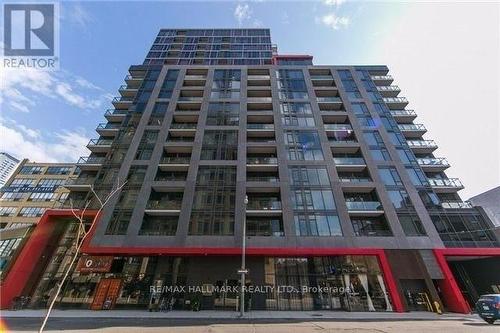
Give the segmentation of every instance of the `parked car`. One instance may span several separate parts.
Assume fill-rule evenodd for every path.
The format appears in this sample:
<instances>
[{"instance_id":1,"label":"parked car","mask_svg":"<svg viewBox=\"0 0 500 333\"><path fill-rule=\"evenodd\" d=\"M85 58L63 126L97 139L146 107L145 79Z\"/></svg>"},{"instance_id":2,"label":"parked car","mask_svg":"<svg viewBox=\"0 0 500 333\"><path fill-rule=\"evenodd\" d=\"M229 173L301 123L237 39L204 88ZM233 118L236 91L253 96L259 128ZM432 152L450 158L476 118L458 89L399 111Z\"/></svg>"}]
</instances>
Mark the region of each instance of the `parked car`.
<instances>
[{"instance_id":1,"label":"parked car","mask_svg":"<svg viewBox=\"0 0 500 333\"><path fill-rule=\"evenodd\" d=\"M481 318L490 324L494 324L495 320L500 319L500 294L488 294L486 295L482 295L477 302L475 306L476 310Z\"/></svg>"}]
</instances>

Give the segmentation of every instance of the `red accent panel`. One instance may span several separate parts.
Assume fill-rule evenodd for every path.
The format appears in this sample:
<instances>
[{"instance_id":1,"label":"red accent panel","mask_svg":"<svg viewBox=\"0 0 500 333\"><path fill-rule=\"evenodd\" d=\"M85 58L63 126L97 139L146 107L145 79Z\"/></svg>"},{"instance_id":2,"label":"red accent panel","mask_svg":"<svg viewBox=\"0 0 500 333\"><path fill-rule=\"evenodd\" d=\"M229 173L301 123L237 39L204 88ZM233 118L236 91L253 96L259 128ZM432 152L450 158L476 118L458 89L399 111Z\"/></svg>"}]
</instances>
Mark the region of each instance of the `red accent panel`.
<instances>
[{"instance_id":1,"label":"red accent panel","mask_svg":"<svg viewBox=\"0 0 500 333\"><path fill-rule=\"evenodd\" d=\"M383 273L386 286L392 300L394 310L397 312L404 312L404 307L398 291L397 285L393 275L388 261L384 251L382 250L382 254L378 256L379 263Z\"/></svg>"},{"instance_id":2,"label":"red accent panel","mask_svg":"<svg viewBox=\"0 0 500 333\"><path fill-rule=\"evenodd\" d=\"M69 217L73 216L70 210L47 210L40 219L31 235L19 254L16 259L0 287L0 308L3 309L9 308L14 297L20 296L25 288L36 266L40 260L42 255L47 254L43 252L54 233L55 229L55 219L52 217ZM86 213L90 216L95 215L95 211Z\"/></svg>"},{"instance_id":3,"label":"red accent panel","mask_svg":"<svg viewBox=\"0 0 500 333\"><path fill-rule=\"evenodd\" d=\"M439 285L444 297L448 309L453 312L464 313L470 313L471 309L463 296L450 268L446 260L446 256L500 256L500 248L442 248L442 249L433 249L434 254L444 276L444 279L439 281Z\"/></svg>"}]
</instances>

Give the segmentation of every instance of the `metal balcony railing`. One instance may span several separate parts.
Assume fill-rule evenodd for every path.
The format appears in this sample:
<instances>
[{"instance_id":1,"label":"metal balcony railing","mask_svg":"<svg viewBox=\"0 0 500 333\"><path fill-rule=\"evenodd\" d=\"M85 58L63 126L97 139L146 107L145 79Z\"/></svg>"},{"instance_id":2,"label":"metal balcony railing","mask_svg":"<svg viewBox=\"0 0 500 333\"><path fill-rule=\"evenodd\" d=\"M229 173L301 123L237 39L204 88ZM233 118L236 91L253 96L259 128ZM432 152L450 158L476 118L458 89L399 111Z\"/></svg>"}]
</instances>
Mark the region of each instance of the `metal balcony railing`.
<instances>
[{"instance_id":1,"label":"metal balcony railing","mask_svg":"<svg viewBox=\"0 0 500 333\"><path fill-rule=\"evenodd\" d=\"M346 183L351 182L355 183L372 182L372 181L370 178L366 177L342 177L341 176L340 181Z\"/></svg>"},{"instance_id":2,"label":"metal balcony railing","mask_svg":"<svg viewBox=\"0 0 500 333\"><path fill-rule=\"evenodd\" d=\"M340 165L364 165L366 164L364 159L361 157L333 157L335 164Z\"/></svg>"},{"instance_id":3,"label":"metal balcony railing","mask_svg":"<svg viewBox=\"0 0 500 333\"><path fill-rule=\"evenodd\" d=\"M247 210L279 210L282 208L281 203L281 201L273 200L264 200L252 198L253 199L249 199L249 202L247 206Z\"/></svg>"},{"instance_id":4,"label":"metal balcony railing","mask_svg":"<svg viewBox=\"0 0 500 333\"><path fill-rule=\"evenodd\" d=\"M170 127L170 129L196 129L197 125L196 123L172 123Z\"/></svg>"},{"instance_id":5,"label":"metal balcony railing","mask_svg":"<svg viewBox=\"0 0 500 333\"><path fill-rule=\"evenodd\" d=\"M87 146L104 146L111 145L113 142L113 140L107 139L91 139L88 144Z\"/></svg>"},{"instance_id":6,"label":"metal balcony railing","mask_svg":"<svg viewBox=\"0 0 500 333\"><path fill-rule=\"evenodd\" d=\"M432 140L407 140L407 144L411 147L420 148L418 147L427 148L437 148L437 144Z\"/></svg>"},{"instance_id":7,"label":"metal balcony railing","mask_svg":"<svg viewBox=\"0 0 500 333\"><path fill-rule=\"evenodd\" d=\"M406 97L386 97L388 98L383 98L384 102L387 103L408 103L408 101Z\"/></svg>"},{"instance_id":8,"label":"metal balcony railing","mask_svg":"<svg viewBox=\"0 0 500 333\"><path fill-rule=\"evenodd\" d=\"M342 101L340 97L318 97L316 98L318 103L342 103Z\"/></svg>"},{"instance_id":9,"label":"metal balcony railing","mask_svg":"<svg viewBox=\"0 0 500 333\"><path fill-rule=\"evenodd\" d=\"M247 125L247 129L249 129L254 130L252 129L259 130L274 130L274 124L264 124L252 123L248 123Z\"/></svg>"},{"instance_id":10,"label":"metal balcony railing","mask_svg":"<svg viewBox=\"0 0 500 333\"><path fill-rule=\"evenodd\" d=\"M324 124L324 126L325 130L342 131L352 131L352 126L349 124Z\"/></svg>"},{"instance_id":11,"label":"metal balcony railing","mask_svg":"<svg viewBox=\"0 0 500 333\"><path fill-rule=\"evenodd\" d=\"M177 210L181 209L182 201L172 200L166 200L164 201L149 201L147 204L146 209L151 210Z\"/></svg>"},{"instance_id":12,"label":"metal balcony railing","mask_svg":"<svg viewBox=\"0 0 500 333\"><path fill-rule=\"evenodd\" d=\"M105 160L105 158L103 157L80 157L78 161L77 160L77 164L102 164Z\"/></svg>"},{"instance_id":13,"label":"metal balcony railing","mask_svg":"<svg viewBox=\"0 0 500 333\"><path fill-rule=\"evenodd\" d=\"M399 116L417 116L416 112L413 110L390 110L391 115L396 117Z\"/></svg>"},{"instance_id":14,"label":"metal balcony railing","mask_svg":"<svg viewBox=\"0 0 500 333\"><path fill-rule=\"evenodd\" d=\"M393 80L392 76L388 75L373 75L375 76L371 76L371 79L375 81L378 80Z\"/></svg>"},{"instance_id":15,"label":"metal balcony railing","mask_svg":"<svg viewBox=\"0 0 500 333\"><path fill-rule=\"evenodd\" d=\"M189 157L163 157L160 162L162 164L189 164L191 158Z\"/></svg>"},{"instance_id":16,"label":"metal balcony railing","mask_svg":"<svg viewBox=\"0 0 500 333\"><path fill-rule=\"evenodd\" d=\"M377 90L382 91L400 91L400 88L396 85L393 85L389 86L379 86L378 85Z\"/></svg>"},{"instance_id":17,"label":"metal balcony railing","mask_svg":"<svg viewBox=\"0 0 500 333\"><path fill-rule=\"evenodd\" d=\"M424 125L422 124L398 124L398 128L402 131L426 131L426 129Z\"/></svg>"},{"instance_id":18,"label":"metal balcony railing","mask_svg":"<svg viewBox=\"0 0 500 333\"><path fill-rule=\"evenodd\" d=\"M470 202L466 201L465 202L459 201L446 201L441 203L441 207L447 209L468 209L473 208L473 206Z\"/></svg>"},{"instance_id":19,"label":"metal balcony railing","mask_svg":"<svg viewBox=\"0 0 500 333\"><path fill-rule=\"evenodd\" d=\"M424 166L449 166L449 165L448 161L444 158L417 158L417 161L419 165Z\"/></svg>"},{"instance_id":20,"label":"metal balcony railing","mask_svg":"<svg viewBox=\"0 0 500 333\"><path fill-rule=\"evenodd\" d=\"M100 123L96 128L97 130L104 129L118 129L120 128L120 124L108 123Z\"/></svg>"}]
</instances>

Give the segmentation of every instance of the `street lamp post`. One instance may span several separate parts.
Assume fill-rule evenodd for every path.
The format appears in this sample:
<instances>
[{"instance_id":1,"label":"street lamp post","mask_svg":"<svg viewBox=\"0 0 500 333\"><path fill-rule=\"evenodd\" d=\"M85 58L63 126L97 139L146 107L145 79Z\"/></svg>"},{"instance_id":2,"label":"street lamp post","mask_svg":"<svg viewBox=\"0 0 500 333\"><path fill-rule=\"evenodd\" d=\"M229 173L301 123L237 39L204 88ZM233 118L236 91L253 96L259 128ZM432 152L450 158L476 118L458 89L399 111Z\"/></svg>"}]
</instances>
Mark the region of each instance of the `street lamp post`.
<instances>
[{"instance_id":1,"label":"street lamp post","mask_svg":"<svg viewBox=\"0 0 500 333\"><path fill-rule=\"evenodd\" d=\"M244 307L245 297L244 293L245 285L245 280L246 282L245 276L247 272L246 267L246 257L245 259L246 253L246 209L248 202L248 197L249 196L245 195L244 204L244 209L242 225L243 230L242 233L242 256L240 273L241 275L241 279L240 302L240 317L244 317Z\"/></svg>"}]
</instances>

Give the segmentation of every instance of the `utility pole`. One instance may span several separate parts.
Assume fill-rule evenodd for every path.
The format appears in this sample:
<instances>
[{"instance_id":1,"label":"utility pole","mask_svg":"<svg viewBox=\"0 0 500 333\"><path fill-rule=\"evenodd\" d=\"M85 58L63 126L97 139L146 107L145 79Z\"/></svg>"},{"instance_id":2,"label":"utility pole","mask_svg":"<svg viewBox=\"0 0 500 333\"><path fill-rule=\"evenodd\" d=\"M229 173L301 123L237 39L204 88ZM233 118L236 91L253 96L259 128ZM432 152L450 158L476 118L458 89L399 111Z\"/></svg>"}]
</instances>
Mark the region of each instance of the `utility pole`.
<instances>
[{"instance_id":1,"label":"utility pole","mask_svg":"<svg viewBox=\"0 0 500 333\"><path fill-rule=\"evenodd\" d=\"M243 230L242 235L242 254L241 269L238 271L241 275L241 279L240 302L240 317L243 317L244 315L245 293L244 295L245 283L246 279L245 277L247 272L246 267L246 257L245 259L246 253L246 209L248 202L248 197L249 196L245 195L244 204L244 211L242 225Z\"/></svg>"}]
</instances>

